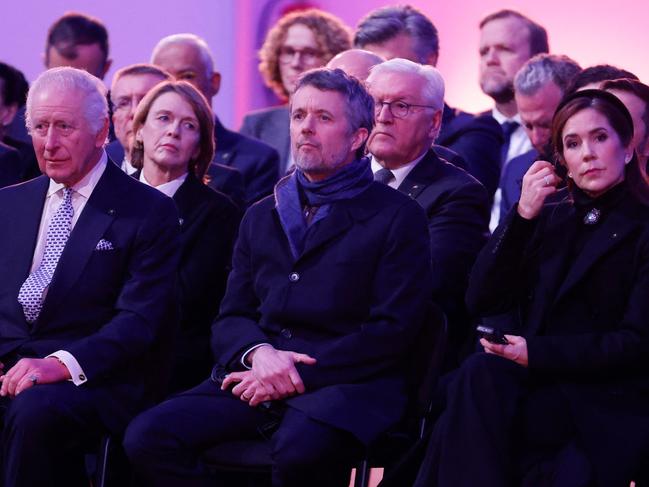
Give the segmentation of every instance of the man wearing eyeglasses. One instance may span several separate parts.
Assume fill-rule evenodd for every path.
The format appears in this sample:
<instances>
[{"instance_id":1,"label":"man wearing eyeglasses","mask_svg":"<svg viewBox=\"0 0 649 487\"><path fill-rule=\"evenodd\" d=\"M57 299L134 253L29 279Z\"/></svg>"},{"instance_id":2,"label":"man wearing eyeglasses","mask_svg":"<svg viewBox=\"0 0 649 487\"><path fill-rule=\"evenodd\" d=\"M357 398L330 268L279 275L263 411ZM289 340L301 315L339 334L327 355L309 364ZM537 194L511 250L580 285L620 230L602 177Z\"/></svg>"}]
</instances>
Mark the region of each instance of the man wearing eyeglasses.
<instances>
[{"instance_id":1,"label":"man wearing eyeglasses","mask_svg":"<svg viewBox=\"0 0 649 487\"><path fill-rule=\"evenodd\" d=\"M444 310L449 320L450 366L458 352L469 326L464 305L464 298L470 269L488 234L489 203L486 189L469 174L438 157L431 147L439 133L444 105L444 82L437 69L429 65L421 65L405 59L395 58L373 67L366 82L368 90L375 103L375 125L368 140L368 149L372 157L371 165L376 179L414 198L426 211L430 235L434 276L434 297Z\"/></svg>"}]
</instances>

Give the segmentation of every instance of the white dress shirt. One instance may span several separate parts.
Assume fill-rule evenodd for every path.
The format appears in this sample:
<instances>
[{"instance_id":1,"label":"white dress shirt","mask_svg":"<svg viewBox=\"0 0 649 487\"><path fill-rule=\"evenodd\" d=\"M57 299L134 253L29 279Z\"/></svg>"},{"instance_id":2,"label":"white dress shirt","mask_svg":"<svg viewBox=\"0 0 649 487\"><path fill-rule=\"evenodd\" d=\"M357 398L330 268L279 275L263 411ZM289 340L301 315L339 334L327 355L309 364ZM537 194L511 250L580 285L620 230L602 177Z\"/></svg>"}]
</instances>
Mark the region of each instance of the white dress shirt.
<instances>
[{"instance_id":1,"label":"white dress shirt","mask_svg":"<svg viewBox=\"0 0 649 487\"><path fill-rule=\"evenodd\" d=\"M124 157L121 164L121 168L126 174L131 175L135 173L138 169L134 167L126 157Z\"/></svg>"},{"instance_id":2,"label":"white dress shirt","mask_svg":"<svg viewBox=\"0 0 649 487\"><path fill-rule=\"evenodd\" d=\"M64 185L50 180L39 228L36 246L30 272L34 271L40 264L43 258L50 220L63 202L64 194ZM72 186L72 204L74 211L71 226L72 231L93 191L104 172L107 164L107 155L103 150L100 159L96 165L78 182ZM66 366L71 376L71 381L76 385L81 385L87 381L86 375L78 362L73 355L63 349L48 355L48 357L55 357ZM47 293L47 288L42 295L44 300Z\"/></svg>"},{"instance_id":3,"label":"white dress shirt","mask_svg":"<svg viewBox=\"0 0 649 487\"><path fill-rule=\"evenodd\" d=\"M164 194L169 197L173 197L177 191L187 178L188 173L186 172L177 178L170 181L157 186L153 186L152 184L147 181L144 175L143 169L140 174L139 181L149 186L154 187L160 191Z\"/></svg>"},{"instance_id":4,"label":"white dress shirt","mask_svg":"<svg viewBox=\"0 0 649 487\"><path fill-rule=\"evenodd\" d=\"M530 140L526 133L520 116L518 113L513 117L507 117L495 108L492 111L493 118L501 125L506 122L516 121L519 125L511 135L505 164L514 158L527 152L533 148ZM504 170L504 164L502 170Z\"/></svg>"},{"instance_id":5,"label":"white dress shirt","mask_svg":"<svg viewBox=\"0 0 649 487\"><path fill-rule=\"evenodd\" d=\"M422 154L422 155L410 162L395 169L390 169L394 176L394 179L390 181L387 185L397 190L407 176L414 168L424 157L426 155L427 151ZM381 169L383 169L383 167L376 159L372 154L371 157L371 168L374 175L377 172Z\"/></svg>"}]
</instances>

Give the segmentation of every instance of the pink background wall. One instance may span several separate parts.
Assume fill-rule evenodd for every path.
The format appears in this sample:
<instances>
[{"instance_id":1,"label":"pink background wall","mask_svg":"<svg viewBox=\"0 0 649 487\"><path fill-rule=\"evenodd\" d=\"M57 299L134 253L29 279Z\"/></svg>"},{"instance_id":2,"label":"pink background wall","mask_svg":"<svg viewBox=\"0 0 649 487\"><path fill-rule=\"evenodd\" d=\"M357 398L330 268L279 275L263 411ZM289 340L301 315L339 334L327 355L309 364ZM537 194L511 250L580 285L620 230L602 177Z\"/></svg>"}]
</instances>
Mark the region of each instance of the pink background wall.
<instances>
[{"instance_id":1,"label":"pink background wall","mask_svg":"<svg viewBox=\"0 0 649 487\"><path fill-rule=\"evenodd\" d=\"M0 60L14 64L32 81L42 69L41 57L47 28L55 18L68 10L83 11L101 18L110 30L111 54L115 68L128 64L148 60L152 48L160 37L173 33L192 31L204 37L214 51L217 67L223 74L224 82L221 93L215 99L215 109L228 126L238 127L243 114L250 109L262 106L270 99L257 84L255 51L263 34L258 28L274 20L273 13L294 2L290 0L121 0L100 1L64 0L4 0L0 9ZM477 80L477 63L478 23L484 15L501 8L515 8L546 26L550 35L551 50L556 53L567 54L584 66L606 62L634 71L645 82L649 82L649 64L646 52L649 45L649 6L630 0L605 1L601 0L551 0L541 1L459 0L454 2L423 0L413 0L409 2L430 16L440 32L441 53L438 67L447 81L447 101L472 112L490 107L491 103L480 91ZM353 27L366 12L387 3L375 0L310 0L315 4L339 16ZM268 11L260 20L264 6ZM115 69L105 79L109 82Z\"/></svg>"}]
</instances>

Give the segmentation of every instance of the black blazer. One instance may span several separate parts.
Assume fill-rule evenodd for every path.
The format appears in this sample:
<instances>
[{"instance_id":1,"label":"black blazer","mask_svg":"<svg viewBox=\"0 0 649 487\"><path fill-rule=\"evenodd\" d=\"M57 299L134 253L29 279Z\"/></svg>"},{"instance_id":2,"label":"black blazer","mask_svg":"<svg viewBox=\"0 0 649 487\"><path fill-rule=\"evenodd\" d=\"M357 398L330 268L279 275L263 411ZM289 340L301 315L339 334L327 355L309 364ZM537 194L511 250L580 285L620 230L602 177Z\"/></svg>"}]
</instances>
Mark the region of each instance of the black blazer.
<instances>
[{"instance_id":1,"label":"black blazer","mask_svg":"<svg viewBox=\"0 0 649 487\"><path fill-rule=\"evenodd\" d=\"M18 183L22 181L22 161L19 152L15 149L0 142L0 188Z\"/></svg>"},{"instance_id":2,"label":"black blazer","mask_svg":"<svg viewBox=\"0 0 649 487\"><path fill-rule=\"evenodd\" d=\"M435 142L440 145L450 148L461 156L466 163L468 172L482 183L491 199L498 187L500 176L500 153L503 142L502 130L500 126L491 115L474 115L452 108L445 104L443 113L441 130Z\"/></svg>"},{"instance_id":3,"label":"black blazer","mask_svg":"<svg viewBox=\"0 0 649 487\"><path fill-rule=\"evenodd\" d=\"M240 213L236 205L226 196L204 185L190 174L172 198L177 205L181 226L181 253L178 271L180 315L180 333L175 344L178 373L173 374L172 385L186 384L190 386L206 378L209 374L213 360L209 345L211 325L217 314L220 303L225 291L226 280L230 270L232 250L240 219Z\"/></svg>"},{"instance_id":4,"label":"black blazer","mask_svg":"<svg viewBox=\"0 0 649 487\"><path fill-rule=\"evenodd\" d=\"M264 142L274 148L279 153L279 177L283 176L286 172L288 163L290 156L290 149L289 110L287 104L282 106L272 107L251 112L244 117L240 133L255 138Z\"/></svg>"},{"instance_id":5,"label":"black blazer","mask_svg":"<svg viewBox=\"0 0 649 487\"><path fill-rule=\"evenodd\" d=\"M544 208L540 217L532 221L524 220L513 210L479 255L472 273L467 299L470 309L483 316L514 310L521 316L520 328L508 330L527 339L530 371L560 384L571 405L580 443L589 457L597 475L599 485L622 485L630 479L633 467L646 463L646 458L640 458L649 443L649 286L649 209L629 196L603 216L579 253L570 261L570 250L577 227L584 225L570 202Z\"/></svg>"},{"instance_id":6,"label":"black blazer","mask_svg":"<svg viewBox=\"0 0 649 487\"><path fill-rule=\"evenodd\" d=\"M276 150L267 144L225 128L216 117L215 127L216 151L212 162L237 169L243 177L244 191L244 201L247 206L272 193L279 174L279 156Z\"/></svg>"},{"instance_id":7,"label":"black blazer","mask_svg":"<svg viewBox=\"0 0 649 487\"><path fill-rule=\"evenodd\" d=\"M61 349L70 352L80 364L88 380L82 387L94 394L104 423L113 431L120 431L135 413L152 403L151 387L161 376L161 356L177 325L175 285L179 248L179 229L177 213L172 201L160 193L134 180L109 161L72 232L59 261L38 320L32 324L27 323L17 298L20 287L29 274L45 199L50 180L45 176L0 190L0 227L12 230L0 232L0 360L13 353L25 356L42 357ZM113 248L97 251L97 244L103 239Z\"/></svg>"},{"instance_id":8,"label":"black blazer","mask_svg":"<svg viewBox=\"0 0 649 487\"><path fill-rule=\"evenodd\" d=\"M433 297L446 313L449 321L449 338L452 346L457 349L466 336L469 325L464 303L464 299L470 270L478 253L486 241L489 233L488 225L490 209L486 192L483 186L468 173L441 159L431 149L406 177L398 189L416 200L426 213L430 238L433 273Z\"/></svg>"},{"instance_id":9,"label":"black blazer","mask_svg":"<svg viewBox=\"0 0 649 487\"><path fill-rule=\"evenodd\" d=\"M425 217L420 207L409 198L379 183L372 183L368 189L354 198L334 203L329 215L311 226L302 255L296 261L292 256L272 196L252 206L244 216L234 254L232 269L218 319L213 328L213 349L218 362L230 370L242 368L240 360L244 352L257 343L269 342L279 349L303 352L317 358L317 364L309 366L296 365L308 392L285 401L292 407L302 410L311 417L352 433L363 442L368 442L400 419L406 404L406 367L409 350L417 336L431 295L430 256Z\"/></svg>"}]
</instances>

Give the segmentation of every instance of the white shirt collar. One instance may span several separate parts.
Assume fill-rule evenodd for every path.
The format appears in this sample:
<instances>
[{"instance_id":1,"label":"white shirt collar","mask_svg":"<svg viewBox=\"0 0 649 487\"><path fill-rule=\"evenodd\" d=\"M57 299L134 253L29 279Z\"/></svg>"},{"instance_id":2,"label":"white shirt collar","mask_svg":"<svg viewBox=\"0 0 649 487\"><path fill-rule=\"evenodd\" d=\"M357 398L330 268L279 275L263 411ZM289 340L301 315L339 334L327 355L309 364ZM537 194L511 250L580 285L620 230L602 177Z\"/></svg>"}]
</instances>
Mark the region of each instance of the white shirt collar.
<instances>
[{"instance_id":1,"label":"white shirt collar","mask_svg":"<svg viewBox=\"0 0 649 487\"><path fill-rule=\"evenodd\" d=\"M395 179L387 185L396 189L400 186L407 176L414 168L424 157L428 151L425 151L422 155L410 162L395 169L391 169ZM371 168L373 173L375 173L384 167L376 160L376 159L372 154L371 159Z\"/></svg>"},{"instance_id":2,"label":"white shirt collar","mask_svg":"<svg viewBox=\"0 0 649 487\"><path fill-rule=\"evenodd\" d=\"M135 173L138 169L133 166L129 160L125 157L124 156L121 166L121 168L126 174L131 175Z\"/></svg>"},{"instance_id":3,"label":"white shirt collar","mask_svg":"<svg viewBox=\"0 0 649 487\"><path fill-rule=\"evenodd\" d=\"M99 161L94 166L82 179L72 186L72 189L86 199L88 199L92 193L99 180L103 174L107 164L107 157L106 153L103 149ZM64 188L63 184L56 182L50 178L50 182L47 195L48 197Z\"/></svg>"},{"instance_id":4,"label":"white shirt collar","mask_svg":"<svg viewBox=\"0 0 649 487\"><path fill-rule=\"evenodd\" d=\"M175 179L157 186L153 186L152 184L147 181L144 175L144 170L140 171L140 176L139 180L146 185L154 187L160 191L164 194L169 197L173 197L178 189L183 184L187 177L188 173L186 172L177 178Z\"/></svg>"},{"instance_id":5,"label":"white shirt collar","mask_svg":"<svg viewBox=\"0 0 649 487\"><path fill-rule=\"evenodd\" d=\"M501 125L506 122L510 121L514 121L518 123L522 126L522 121L520 116L518 112L512 117L508 117L501 113L498 109L494 107L492 111L492 115L495 120Z\"/></svg>"}]
</instances>

